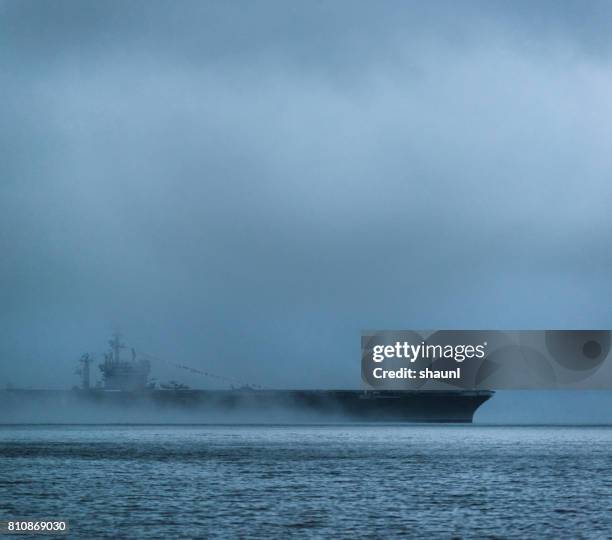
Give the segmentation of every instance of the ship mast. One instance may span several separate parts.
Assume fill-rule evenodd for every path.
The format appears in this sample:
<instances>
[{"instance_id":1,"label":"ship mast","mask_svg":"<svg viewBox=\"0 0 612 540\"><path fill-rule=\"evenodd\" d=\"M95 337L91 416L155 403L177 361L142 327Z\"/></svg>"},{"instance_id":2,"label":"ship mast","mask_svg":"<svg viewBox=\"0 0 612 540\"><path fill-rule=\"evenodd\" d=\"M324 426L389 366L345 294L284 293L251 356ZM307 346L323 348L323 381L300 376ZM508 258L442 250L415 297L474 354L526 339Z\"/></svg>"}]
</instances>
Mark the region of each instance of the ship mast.
<instances>
[{"instance_id":1,"label":"ship mast","mask_svg":"<svg viewBox=\"0 0 612 540\"><path fill-rule=\"evenodd\" d=\"M121 337L119 333L115 332L109 342L113 356L113 361L119 364L120 360L120 350L126 348L125 344L121 343Z\"/></svg>"}]
</instances>

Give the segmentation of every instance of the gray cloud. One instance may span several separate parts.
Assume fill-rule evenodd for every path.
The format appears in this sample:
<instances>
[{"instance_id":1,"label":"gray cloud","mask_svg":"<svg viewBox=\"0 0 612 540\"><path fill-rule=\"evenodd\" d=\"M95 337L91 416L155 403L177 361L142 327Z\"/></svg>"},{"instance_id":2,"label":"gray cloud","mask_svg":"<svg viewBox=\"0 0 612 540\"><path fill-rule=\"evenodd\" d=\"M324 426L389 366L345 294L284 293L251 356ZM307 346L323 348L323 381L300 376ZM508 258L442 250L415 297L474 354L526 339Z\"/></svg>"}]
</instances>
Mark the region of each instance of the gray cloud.
<instances>
[{"instance_id":1,"label":"gray cloud","mask_svg":"<svg viewBox=\"0 0 612 540\"><path fill-rule=\"evenodd\" d=\"M611 134L610 3L350 3L159 3L3 2L0 6L0 113L1 301L0 383L65 386L73 363L83 350L101 351L106 334L117 326L139 349L272 386L355 386L359 384L359 331L363 328L505 327L510 328L610 328L612 222L609 143Z\"/></svg>"}]
</instances>

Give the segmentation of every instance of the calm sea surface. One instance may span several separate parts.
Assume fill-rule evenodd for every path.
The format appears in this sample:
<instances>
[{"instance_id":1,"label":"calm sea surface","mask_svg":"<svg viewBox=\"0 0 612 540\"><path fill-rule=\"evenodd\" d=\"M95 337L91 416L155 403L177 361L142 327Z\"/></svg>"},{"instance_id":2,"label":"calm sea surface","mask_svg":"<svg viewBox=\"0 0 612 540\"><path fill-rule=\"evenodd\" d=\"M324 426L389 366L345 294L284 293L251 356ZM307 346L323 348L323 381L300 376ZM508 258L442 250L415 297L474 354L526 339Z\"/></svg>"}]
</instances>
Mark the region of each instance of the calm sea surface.
<instances>
[{"instance_id":1,"label":"calm sea surface","mask_svg":"<svg viewBox=\"0 0 612 540\"><path fill-rule=\"evenodd\" d=\"M444 426L57 426L0 427L0 518L64 518L70 521L70 538L289 538L417 537L612 538L612 428Z\"/></svg>"}]
</instances>

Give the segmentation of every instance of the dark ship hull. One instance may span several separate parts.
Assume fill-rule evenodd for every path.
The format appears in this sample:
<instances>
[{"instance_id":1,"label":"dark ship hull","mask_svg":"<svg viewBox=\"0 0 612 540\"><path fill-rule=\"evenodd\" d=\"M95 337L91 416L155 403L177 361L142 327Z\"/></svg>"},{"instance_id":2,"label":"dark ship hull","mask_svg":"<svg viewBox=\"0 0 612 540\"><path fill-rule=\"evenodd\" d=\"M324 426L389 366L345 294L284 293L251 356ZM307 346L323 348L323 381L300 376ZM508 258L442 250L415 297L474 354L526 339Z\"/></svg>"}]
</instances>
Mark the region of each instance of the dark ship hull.
<instances>
[{"instance_id":1,"label":"dark ship hull","mask_svg":"<svg viewBox=\"0 0 612 540\"><path fill-rule=\"evenodd\" d=\"M310 421L317 422L351 421L356 422L414 422L437 423L471 423L476 409L494 394L489 391L369 391L347 390L169 390L111 391L94 389L65 391L41 390L0 390L0 423L40 422L63 423L92 422L197 423Z\"/></svg>"}]
</instances>

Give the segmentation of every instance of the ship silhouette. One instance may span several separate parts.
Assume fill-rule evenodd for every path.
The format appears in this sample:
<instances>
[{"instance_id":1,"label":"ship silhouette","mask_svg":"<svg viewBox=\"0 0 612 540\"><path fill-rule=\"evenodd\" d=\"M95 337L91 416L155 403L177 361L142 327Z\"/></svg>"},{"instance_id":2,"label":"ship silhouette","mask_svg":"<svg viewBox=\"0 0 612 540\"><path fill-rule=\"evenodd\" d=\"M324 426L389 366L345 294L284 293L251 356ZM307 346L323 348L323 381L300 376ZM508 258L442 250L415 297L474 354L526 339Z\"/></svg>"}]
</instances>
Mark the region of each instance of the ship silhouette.
<instances>
[{"instance_id":1,"label":"ship silhouette","mask_svg":"<svg viewBox=\"0 0 612 540\"><path fill-rule=\"evenodd\" d=\"M98 366L102 379L96 385L91 384L92 365L95 361L93 355L87 353L80 358L78 372L81 377L81 385L68 391L10 389L0 390L0 406L5 412L18 409L29 401L40 403L42 407L53 407L58 400L65 407L71 406L112 405L125 410L140 406L152 406L158 411L171 410L177 413L188 413L190 421L208 418L207 413L214 412L222 422L225 415L248 413L249 417L259 422L270 421L270 411L281 409L288 412L316 414L319 419L365 422L471 423L476 410L494 394L490 390L325 390L317 389L305 390L271 389L239 381L193 367L172 362L165 363L198 376L208 377L227 384L229 389L194 389L183 383L172 381L159 384L150 377L152 361L165 361L145 353L138 354L132 347L131 358L127 359L121 354L126 347L119 334L114 334L108 343L110 348Z\"/></svg>"}]
</instances>

